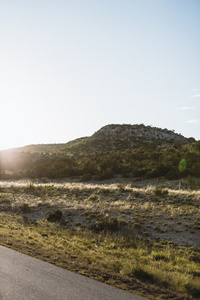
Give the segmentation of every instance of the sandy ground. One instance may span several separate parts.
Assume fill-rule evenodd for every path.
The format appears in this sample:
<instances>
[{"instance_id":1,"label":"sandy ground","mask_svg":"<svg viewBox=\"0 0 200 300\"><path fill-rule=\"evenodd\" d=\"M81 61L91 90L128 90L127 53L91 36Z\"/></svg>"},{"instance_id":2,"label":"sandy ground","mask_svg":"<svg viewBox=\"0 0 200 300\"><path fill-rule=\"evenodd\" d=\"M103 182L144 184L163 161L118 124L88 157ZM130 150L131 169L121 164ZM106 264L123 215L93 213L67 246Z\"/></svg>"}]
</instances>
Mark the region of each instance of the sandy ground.
<instances>
[{"instance_id":1,"label":"sandy ground","mask_svg":"<svg viewBox=\"0 0 200 300\"><path fill-rule=\"evenodd\" d=\"M200 250L200 191L190 191L178 190L178 181L167 182L162 180L147 181L140 182L140 180L107 182L99 183L84 183L72 181L40 182L31 182L27 180L15 181L0 181L0 210L9 213L19 213L24 219L32 221L40 221L47 218L48 213L58 209L63 212L63 222L64 226L76 228L81 227L90 227L93 223L97 221L99 216L104 216L115 217L119 220L125 221L127 225L124 230L124 235L127 229L131 229L133 234L142 238L147 238L153 240L164 240L171 241L179 245L193 247ZM168 195L159 199L155 197L154 192L156 186L164 188L168 188ZM21 210L22 204L26 204L31 208L30 212L25 213Z\"/></svg>"}]
</instances>

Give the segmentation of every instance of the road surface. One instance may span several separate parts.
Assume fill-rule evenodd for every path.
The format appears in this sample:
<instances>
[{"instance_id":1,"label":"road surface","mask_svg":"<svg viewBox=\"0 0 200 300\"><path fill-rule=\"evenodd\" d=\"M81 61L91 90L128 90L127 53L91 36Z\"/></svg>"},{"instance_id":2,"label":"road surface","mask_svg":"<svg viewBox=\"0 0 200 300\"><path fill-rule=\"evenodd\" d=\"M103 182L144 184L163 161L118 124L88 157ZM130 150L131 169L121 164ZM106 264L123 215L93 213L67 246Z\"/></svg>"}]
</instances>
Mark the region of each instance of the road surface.
<instances>
[{"instance_id":1,"label":"road surface","mask_svg":"<svg viewBox=\"0 0 200 300\"><path fill-rule=\"evenodd\" d=\"M58 267L49 263L39 260L2 246L0 246L0 300L143 300L147 299L133 294L108 285L86 277Z\"/></svg>"}]
</instances>

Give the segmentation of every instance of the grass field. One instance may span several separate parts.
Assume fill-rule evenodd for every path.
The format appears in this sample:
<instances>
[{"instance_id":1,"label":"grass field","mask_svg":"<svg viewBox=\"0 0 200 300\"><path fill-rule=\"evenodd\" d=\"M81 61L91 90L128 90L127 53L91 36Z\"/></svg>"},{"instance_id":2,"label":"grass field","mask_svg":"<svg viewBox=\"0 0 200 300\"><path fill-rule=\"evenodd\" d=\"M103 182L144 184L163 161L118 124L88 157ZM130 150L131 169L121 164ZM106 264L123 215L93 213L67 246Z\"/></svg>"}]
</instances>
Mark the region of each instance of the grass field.
<instances>
[{"instance_id":1,"label":"grass field","mask_svg":"<svg viewBox=\"0 0 200 300\"><path fill-rule=\"evenodd\" d=\"M182 191L152 186L137 187L132 184L98 184L68 183L44 183L21 181L14 182L0 182L0 244L20 251L93 278L147 297L151 299L200 299L200 191Z\"/></svg>"}]
</instances>

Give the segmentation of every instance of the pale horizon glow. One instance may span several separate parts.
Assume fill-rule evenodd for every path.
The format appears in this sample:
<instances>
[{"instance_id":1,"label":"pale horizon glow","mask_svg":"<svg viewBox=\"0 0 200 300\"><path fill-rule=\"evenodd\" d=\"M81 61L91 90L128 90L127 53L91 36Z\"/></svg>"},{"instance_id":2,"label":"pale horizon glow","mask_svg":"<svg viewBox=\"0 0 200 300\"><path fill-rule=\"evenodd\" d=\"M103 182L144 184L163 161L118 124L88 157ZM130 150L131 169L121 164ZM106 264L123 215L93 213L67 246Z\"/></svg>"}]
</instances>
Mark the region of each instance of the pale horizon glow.
<instances>
[{"instance_id":1,"label":"pale horizon glow","mask_svg":"<svg viewBox=\"0 0 200 300\"><path fill-rule=\"evenodd\" d=\"M188 120L187 123L195 124L199 124L200 122L200 120L195 119L193 120Z\"/></svg>"},{"instance_id":2,"label":"pale horizon glow","mask_svg":"<svg viewBox=\"0 0 200 300\"><path fill-rule=\"evenodd\" d=\"M177 133L200 140L200 17L200 2L196 0L162 0L142 0L76 1L50 0L22 1L7 0L0 3L0 90L1 112L0 123L1 129L0 150L33 144L64 143L80 137L89 136L107 124L143 124L173 130Z\"/></svg>"},{"instance_id":3,"label":"pale horizon glow","mask_svg":"<svg viewBox=\"0 0 200 300\"><path fill-rule=\"evenodd\" d=\"M196 94L198 95L191 96L194 98L200 97L200 94Z\"/></svg>"},{"instance_id":4,"label":"pale horizon glow","mask_svg":"<svg viewBox=\"0 0 200 300\"><path fill-rule=\"evenodd\" d=\"M194 110L196 108L192 107L189 107L185 106L187 107L182 107L179 109L184 110Z\"/></svg>"}]
</instances>

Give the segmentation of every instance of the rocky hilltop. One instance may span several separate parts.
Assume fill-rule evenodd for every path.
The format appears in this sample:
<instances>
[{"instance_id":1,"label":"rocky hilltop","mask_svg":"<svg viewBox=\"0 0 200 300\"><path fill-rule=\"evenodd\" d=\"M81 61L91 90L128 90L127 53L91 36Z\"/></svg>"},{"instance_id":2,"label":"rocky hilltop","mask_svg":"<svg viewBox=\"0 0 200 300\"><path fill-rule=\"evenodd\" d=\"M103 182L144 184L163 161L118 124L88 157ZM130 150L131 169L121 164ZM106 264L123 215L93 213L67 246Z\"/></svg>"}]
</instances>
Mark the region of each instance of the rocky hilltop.
<instances>
[{"instance_id":1,"label":"rocky hilltop","mask_svg":"<svg viewBox=\"0 0 200 300\"><path fill-rule=\"evenodd\" d=\"M170 144L179 143L184 144L196 141L192 138L186 138L183 136L167 129L162 129L141 124L142 125L118 125L112 124L110 125L106 125L96 132L90 137L84 138L79 142L75 143L69 142L72 144L66 144L66 147L62 150L69 150L77 152L102 152L116 150L120 150L137 148L144 145L154 144L155 145Z\"/></svg>"},{"instance_id":2,"label":"rocky hilltop","mask_svg":"<svg viewBox=\"0 0 200 300\"><path fill-rule=\"evenodd\" d=\"M107 125L103 127L92 136L92 139L101 138L101 139L108 138L113 140L118 139L130 140L133 144L138 141L141 141L149 143L156 141L163 143L164 142L168 142L187 143L188 139L181 135L167 129L162 129L141 124L142 125Z\"/></svg>"}]
</instances>

